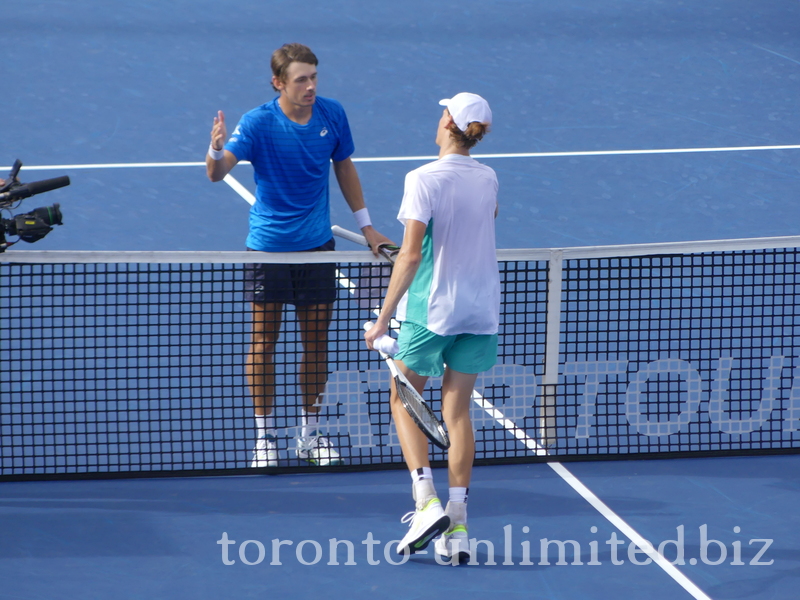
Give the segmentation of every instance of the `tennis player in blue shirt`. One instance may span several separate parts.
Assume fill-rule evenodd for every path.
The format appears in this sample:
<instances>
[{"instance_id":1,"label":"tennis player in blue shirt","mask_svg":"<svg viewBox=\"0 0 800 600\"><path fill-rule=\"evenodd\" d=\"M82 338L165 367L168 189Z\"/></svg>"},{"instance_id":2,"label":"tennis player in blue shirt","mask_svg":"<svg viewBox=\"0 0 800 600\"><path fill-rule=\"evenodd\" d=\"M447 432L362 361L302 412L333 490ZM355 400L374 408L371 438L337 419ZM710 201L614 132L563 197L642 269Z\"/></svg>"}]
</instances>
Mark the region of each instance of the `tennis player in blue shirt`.
<instances>
[{"instance_id":1,"label":"tennis player in blue shirt","mask_svg":"<svg viewBox=\"0 0 800 600\"><path fill-rule=\"evenodd\" d=\"M372 227L357 172L351 158L354 146L346 114L339 102L316 96L318 59L308 47L297 43L284 45L272 54L272 86L280 96L244 115L228 139L224 113L219 111L213 125L206 162L208 178L214 182L222 180L241 159L252 163L256 185L256 201L250 212L247 246L250 250L270 252L321 251L334 249L330 223L329 178L331 161L339 185L361 231L375 252L381 243L392 243ZM318 415L328 372L328 331L336 295L335 264L279 265L249 264L246 279L246 298L252 303L253 327L246 372L254 407L257 438L252 467L278 466L274 410L275 398L274 353L281 326L284 303L294 305L303 347L298 375L303 399L300 435L297 440L297 456L319 466L341 464L340 455L327 437L318 434Z\"/></svg>"}]
</instances>

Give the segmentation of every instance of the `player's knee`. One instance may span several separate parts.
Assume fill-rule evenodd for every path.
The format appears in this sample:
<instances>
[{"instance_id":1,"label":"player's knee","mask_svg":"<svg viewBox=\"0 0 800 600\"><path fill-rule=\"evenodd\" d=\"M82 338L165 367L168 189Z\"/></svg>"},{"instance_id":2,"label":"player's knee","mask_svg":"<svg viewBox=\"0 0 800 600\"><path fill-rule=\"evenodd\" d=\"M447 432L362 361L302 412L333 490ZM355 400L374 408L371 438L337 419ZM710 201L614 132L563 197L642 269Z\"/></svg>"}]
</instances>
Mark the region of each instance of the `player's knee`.
<instances>
[{"instance_id":1,"label":"player's knee","mask_svg":"<svg viewBox=\"0 0 800 600\"><path fill-rule=\"evenodd\" d=\"M274 355L276 348L276 343L273 341L264 339L258 340L259 339L254 339L251 344L251 353L257 355Z\"/></svg>"},{"instance_id":2,"label":"player's knee","mask_svg":"<svg viewBox=\"0 0 800 600\"><path fill-rule=\"evenodd\" d=\"M471 419L468 411L450 408L452 409L443 408L442 415L444 420L449 430L467 427L471 429Z\"/></svg>"}]
</instances>

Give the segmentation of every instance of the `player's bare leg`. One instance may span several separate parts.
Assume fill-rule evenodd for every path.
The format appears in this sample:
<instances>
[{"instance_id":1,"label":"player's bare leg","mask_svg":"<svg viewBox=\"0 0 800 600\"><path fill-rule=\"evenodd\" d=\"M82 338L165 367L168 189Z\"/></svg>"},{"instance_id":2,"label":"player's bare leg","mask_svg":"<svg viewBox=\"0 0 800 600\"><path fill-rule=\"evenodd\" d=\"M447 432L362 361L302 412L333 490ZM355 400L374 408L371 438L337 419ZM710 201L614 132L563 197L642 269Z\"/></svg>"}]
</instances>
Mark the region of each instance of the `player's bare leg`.
<instances>
[{"instance_id":1,"label":"player's bare leg","mask_svg":"<svg viewBox=\"0 0 800 600\"><path fill-rule=\"evenodd\" d=\"M433 482L428 453L429 441L410 416L398 396L395 385L392 378L391 410L405 459L413 481L412 492L415 503L415 511L409 513L403 518L404 522L409 522L409 529L397 547L397 552L414 552L423 550L430 541L444 531L449 525L449 519L445 514L437 495ZM420 395L424 390L428 377L420 375L409 369L402 361L398 360L394 363Z\"/></svg>"},{"instance_id":2,"label":"player's bare leg","mask_svg":"<svg viewBox=\"0 0 800 600\"><path fill-rule=\"evenodd\" d=\"M450 526L436 542L435 547L437 554L450 558L453 564L463 564L470 560L471 554L469 546L467 523L467 498L475 452L474 434L470 418L471 398L477 374L467 374L446 368L442 384L442 413L449 433L451 444L448 454L449 498L445 511L450 520Z\"/></svg>"},{"instance_id":3,"label":"player's bare leg","mask_svg":"<svg viewBox=\"0 0 800 600\"><path fill-rule=\"evenodd\" d=\"M333 304L319 304L310 306L295 307L303 350L298 375L303 401L303 411L301 423L301 433L298 439L298 456L314 464L322 466L342 464L339 454L328 439L318 433L318 416L328 375L328 334L333 312Z\"/></svg>"},{"instance_id":4,"label":"player's bare leg","mask_svg":"<svg viewBox=\"0 0 800 600\"><path fill-rule=\"evenodd\" d=\"M275 395L274 355L281 325L283 305L279 303L254 303L252 305L252 328L250 349L246 358L245 371L253 404L257 431L256 435L257 439L252 466L257 467L278 466L278 455L274 417L272 417Z\"/></svg>"},{"instance_id":5,"label":"player's bare leg","mask_svg":"<svg viewBox=\"0 0 800 600\"><path fill-rule=\"evenodd\" d=\"M430 466L428 439L416 424L403 405L397 393L393 379L391 379L391 387L390 407L405 461L410 471ZM421 394L423 393L428 377L419 375L410 369L400 360L396 360L395 365L406 376L413 387Z\"/></svg>"},{"instance_id":6,"label":"player's bare leg","mask_svg":"<svg viewBox=\"0 0 800 600\"><path fill-rule=\"evenodd\" d=\"M444 375L442 385L442 414L449 434L451 445L448 452L448 469L449 483L451 487L469 487L475 452L474 434L470 418L471 397L478 374L466 374L447 368Z\"/></svg>"},{"instance_id":7,"label":"player's bare leg","mask_svg":"<svg viewBox=\"0 0 800 600\"><path fill-rule=\"evenodd\" d=\"M252 324L251 343L245 367L246 375L256 416L264 416L272 414L274 403L274 387L275 377L274 356L282 319L283 305L279 303L254 303L252 305Z\"/></svg>"},{"instance_id":8,"label":"player's bare leg","mask_svg":"<svg viewBox=\"0 0 800 600\"><path fill-rule=\"evenodd\" d=\"M318 413L321 407L321 402L328 375L328 338L333 309L333 304L321 304L305 307L295 307L303 350L300 363L299 374L299 380L305 410L310 413Z\"/></svg>"}]
</instances>

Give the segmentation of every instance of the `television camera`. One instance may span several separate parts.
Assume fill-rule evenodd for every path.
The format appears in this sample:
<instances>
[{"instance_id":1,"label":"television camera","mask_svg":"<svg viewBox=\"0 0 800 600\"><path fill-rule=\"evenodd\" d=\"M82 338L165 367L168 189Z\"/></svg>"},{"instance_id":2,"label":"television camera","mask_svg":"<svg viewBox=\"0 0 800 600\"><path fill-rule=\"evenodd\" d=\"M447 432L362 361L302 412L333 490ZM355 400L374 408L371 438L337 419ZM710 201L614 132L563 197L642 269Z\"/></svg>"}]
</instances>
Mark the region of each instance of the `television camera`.
<instances>
[{"instance_id":1,"label":"television camera","mask_svg":"<svg viewBox=\"0 0 800 600\"><path fill-rule=\"evenodd\" d=\"M0 218L0 254L19 240L7 241L6 236L18 236L20 240L30 243L36 242L48 234L53 229L52 225L62 225L62 216L59 205L57 202L51 206L39 207L27 213L15 215L10 218ZM24 184L19 181L18 174L22 164L18 158L14 164L7 179L0 186L0 211L9 211L19 205L22 200L31 196L63 187L70 184L70 179L66 176Z\"/></svg>"}]
</instances>

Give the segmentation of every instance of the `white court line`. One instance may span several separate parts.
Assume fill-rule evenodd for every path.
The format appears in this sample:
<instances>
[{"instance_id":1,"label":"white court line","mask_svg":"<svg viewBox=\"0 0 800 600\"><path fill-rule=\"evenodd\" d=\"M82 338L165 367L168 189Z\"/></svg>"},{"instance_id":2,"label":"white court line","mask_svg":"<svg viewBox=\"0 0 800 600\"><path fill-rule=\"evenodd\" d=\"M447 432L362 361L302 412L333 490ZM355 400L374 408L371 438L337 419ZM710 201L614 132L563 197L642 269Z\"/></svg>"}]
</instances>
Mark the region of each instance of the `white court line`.
<instances>
[{"instance_id":1,"label":"white court line","mask_svg":"<svg viewBox=\"0 0 800 600\"><path fill-rule=\"evenodd\" d=\"M471 154L473 158L491 159L502 158L532 158L555 157L598 156L633 155L697 153L728 152L766 150L795 150L800 149L800 145L778 145L772 146L722 147L698 148L663 149L621 150L593 151L547 152L517 153ZM353 162L378 162L401 161L434 160L439 156L418 156L414 157L370 158L353 159Z\"/></svg>"},{"instance_id":2,"label":"white court line","mask_svg":"<svg viewBox=\"0 0 800 600\"><path fill-rule=\"evenodd\" d=\"M255 196L237 180L228 173L223 180L226 183L244 199L252 206L256 200Z\"/></svg>"},{"instance_id":3,"label":"white court line","mask_svg":"<svg viewBox=\"0 0 800 600\"><path fill-rule=\"evenodd\" d=\"M471 154L475 158L491 159L500 158L533 158L556 157L599 156L641 155L729 152L760 151L777 150L800 150L800 145L771 145L764 146L720 147L694 148L587 151L478 154ZM23 166L23 171L60 170L139 168L201 167L205 167L205 162L151 162L147 163L114 163L45 165ZM353 162L360 162L364 163L379 162L428 161L439 157L432 156L412 156L374 157L352 158ZM0 170L9 170L9 167L0 167ZM238 164L249 164L246 160Z\"/></svg>"},{"instance_id":4,"label":"white court line","mask_svg":"<svg viewBox=\"0 0 800 600\"><path fill-rule=\"evenodd\" d=\"M632 527L603 502L565 467L559 461L546 463L569 485L607 520L638 547L696 600L712 600L704 592L653 547L651 543L644 538ZM519 428L477 392L473 392L472 399L493 418L504 427L530 450L538 456L548 455L547 450L534 439L528 436L525 430Z\"/></svg>"},{"instance_id":5,"label":"white court line","mask_svg":"<svg viewBox=\"0 0 800 600\"><path fill-rule=\"evenodd\" d=\"M785 59L796 64L800 64L800 61L794 59L774 51L755 44L750 44L757 48L764 51Z\"/></svg>"},{"instance_id":6,"label":"white court line","mask_svg":"<svg viewBox=\"0 0 800 600\"><path fill-rule=\"evenodd\" d=\"M604 503L567 469L561 463L556 462L547 464L604 517L621 532L639 547L648 556L696 600L710 600L712 599L654 548L650 542L645 539Z\"/></svg>"}]
</instances>

